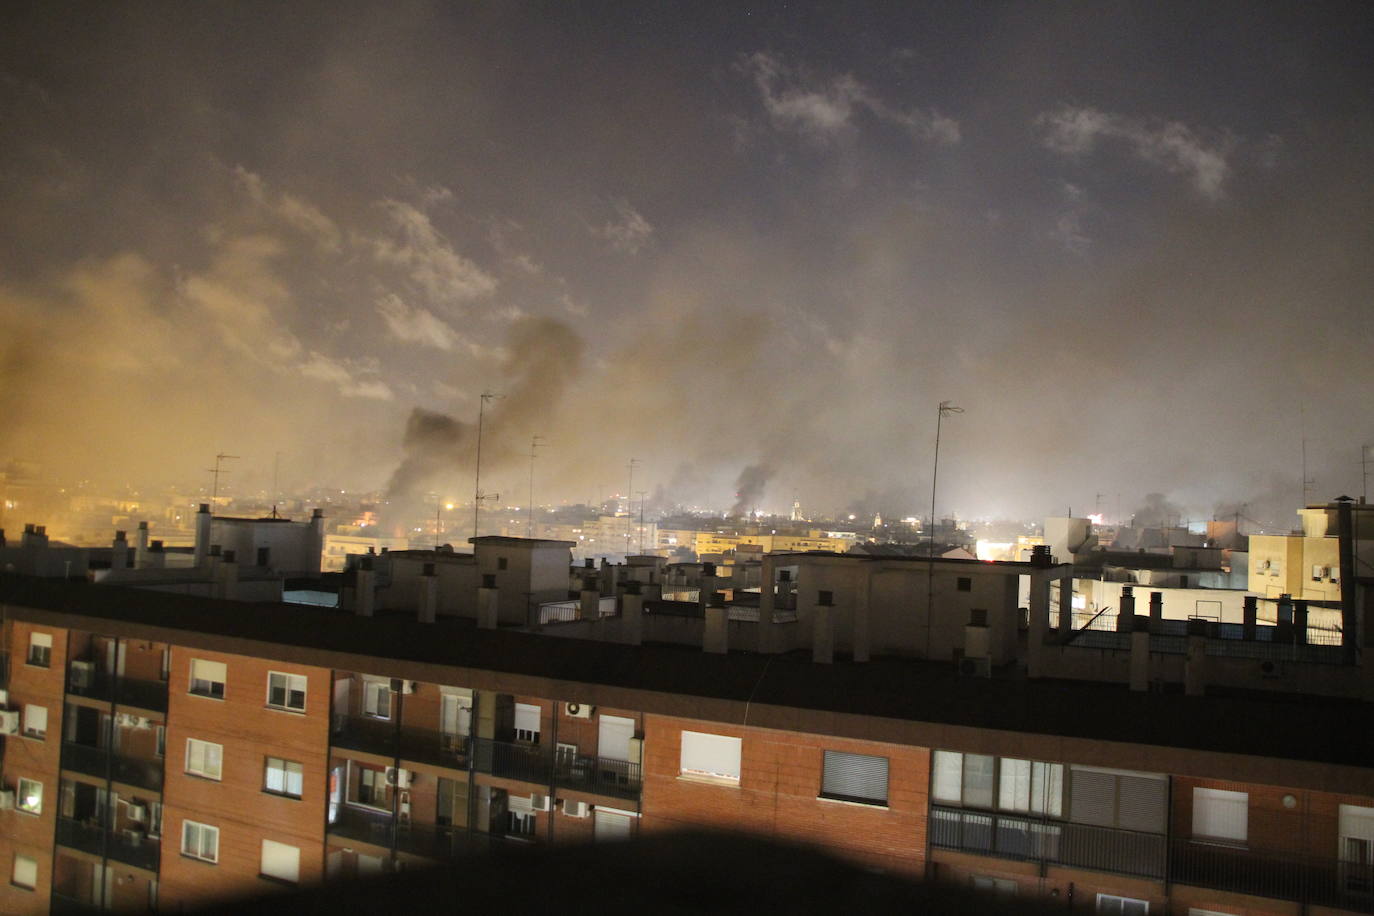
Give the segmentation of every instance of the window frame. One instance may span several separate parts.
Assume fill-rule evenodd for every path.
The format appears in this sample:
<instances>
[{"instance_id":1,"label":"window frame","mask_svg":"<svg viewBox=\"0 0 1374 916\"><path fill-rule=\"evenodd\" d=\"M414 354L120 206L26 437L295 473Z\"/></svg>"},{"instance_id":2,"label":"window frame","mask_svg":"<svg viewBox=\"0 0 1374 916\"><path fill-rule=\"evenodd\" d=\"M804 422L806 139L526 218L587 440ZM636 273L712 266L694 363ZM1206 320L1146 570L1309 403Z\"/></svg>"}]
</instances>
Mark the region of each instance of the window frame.
<instances>
[{"instance_id":1,"label":"window frame","mask_svg":"<svg viewBox=\"0 0 1374 916\"><path fill-rule=\"evenodd\" d=\"M871 807L885 808L889 807L891 768L891 759L885 756L824 749L822 759L821 790L817 798ZM867 796L858 796L825 791L826 774L830 769L832 757L836 759L837 764L844 758L864 758L865 760L882 761L883 781L883 794L881 799Z\"/></svg>"},{"instance_id":2,"label":"window frame","mask_svg":"<svg viewBox=\"0 0 1374 916\"><path fill-rule=\"evenodd\" d=\"M219 827L183 818L183 827L180 848L182 856L210 864L218 864L218 855L220 832ZM191 851L188 847L188 836L193 827L200 837L213 836L213 852L210 857L203 854L204 842L197 843L197 851Z\"/></svg>"},{"instance_id":3,"label":"window frame","mask_svg":"<svg viewBox=\"0 0 1374 916\"><path fill-rule=\"evenodd\" d=\"M15 810L24 813L41 817L43 805L43 782L27 777L19 777L16 784ZM36 792L25 791L25 784L36 786ZM36 798L36 803L30 808L28 800L31 794Z\"/></svg>"},{"instance_id":4,"label":"window frame","mask_svg":"<svg viewBox=\"0 0 1374 916\"><path fill-rule=\"evenodd\" d=\"M539 746L542 730L543 708L536 704L516 703L513 708L513 736L515 741ZM528 724L532 715L534 729L519 727L522 719Z\"/></svg>"},{"instance_id":5,"label":"window frame","mask_svg":"<svg viewBox=\"0 0 1374 916\"><path fill-rule=\"evenodd\" d=\"M1250 800L1249 793L1232 790L1226 790L1194 785L1192 795L1192 806L1191 839L1198 842L1246 847L1249 842L1249 814ZM1239 837L1221 834L1198 832L1198 820L1200 808L1200 802L1222 804L1239 804L1243 801L1243 835Z\"/></svg>"},{"instance_id":6,"label":"window frame","mask_svg":"<svg viewBox=\"0 0 1374 916\"><path fill-rule=\"evenodd\" d=\"M185 773L196 777L218 782L222 781L223 765L223 746L214 742L188 737L186 742L184 769ZM208 748L215 748L217 764L214 774L201 770L194 769L192 765L192 744L201 746L207 750L202 750L201 755L202 762L206 762L208 758Z\"/></svg>"},{"instance_id":7,"label":"window frame","mask_svg":"<svg viewBox=\"0 0 1374 916\"><path fill-rule=\"evenodd\" d=\"M680 733L679 762L678 778L709 782L723 785L738 786L741 780L742 770L742 737L694 731L689 729L683 729ZM734 743L734 773L721 772L686 766L688 735L692 735L710 739L707 743L728 741ZM700 753L702 748L694 748L694 753Z\"/></svg>"},{"instance_id":8,"label":"window frame","mask_svg":"<svg viewBox=\"0 0 1374 916\"><path fill-rule=\"evenodd\" d=\"M264 785L263 792L276 796L298 800L303 798L304 767L303 763L269 755L264 758ZM274 771L280 774L282 788L276 789L271 787L272 777ZM294 792L290 791L292 771L290 767L295 767L295 773L298 791ZM281 765L274 767L274 762Z\"/></svg>"},{"instance_id":9,"label":"window frame","mask_svg":"<svg viewBox=\"0 0 1374 916\"><path fill-rule=\"evenodd\" d=\"M275 710L302 713L306 712L308 681L308 676L287 672L269 671L267 679L267 707ZM275 689L281 689L283 702L274 702L273 695ZM274 678L280 678L284 680L283 685L279 688L274 687L273 682ZM293 694L298 692L300 697L299 705L292 704ZM300 685L299 691L292 689L297 681Z\"/></svg>"},{"instance_id":10,"label":"window frame","mask_svg":"<svg viewBox=\"0 0 1374 916\"><path fill-rule=\"evenodd\" d=\"M360 712L364 717L387 721L391 719L394 702L390 679L363 677L362 700L360 707ZM373 690L380 691L379 695L384 694L386 700L384 713L376 709L369 709L369 705L373 702Z\"/></svg>"},{"instance_id":11,"label":"window frame","mask_svg":"<svg viewBox=\"0 0 1374 916\"><path fill-rule=\"evenodd\" d=\"M52 634L38 631L31 631L28 650L25 659L25 664L34 667L51 668L52 645L53 643ZM41 649L41 653L34 651ZM45 645L42 641L47 640Z\"/></svg>"},{"instance_id":12,"label":"window frame","mask_svg":"<svg viewBox=\"0 0 1374 916\"><path fill-rule=\"evenodd\" d=\"M227 690L227 664L209 659L191 658L188 685L188 694L195 696L223 701ZM217 681L207 678L197 678L196 673L198 663L212 665L218 665L223 671L224 680ZM210 686L205 689L198 689L198 681ZM218 684L218 694L214 691Z\"/></svg>"},{"instance_id":13,"label":"window frame","mask_svg":"<svg viewBox=\"0 0 1374 916\"><path fill-rule=\"evenodd\" d=\"M35 891L38 883L38 859L15 851L13 856L10 882L11 886L28 891ZM32 884L23 883L20 879L20 861L27 862L32 875Z\"/></svg>"},{"instance_id":14,"label":"window frame","mask_svg":"<svg viewBox=\"0 0 1374 916\"><path fill-rule=\"evenodd\" d=\"M48 714L47 707L37 704L31 704L25 703L23 709L21 735L26 738L33 740L44 741L46 737ZM30 730L30 720L35 717L41 718L43 727L35 732Z\"/></svg>"},{"instance_id":15,"label":"window frame","mask_svg":"<svg viewBox=\"0 0 1374 916\"><path fill-rule=\"evenodd\" d=\"M1124 913L1124 904L1138 904L1144 907L1144 914L1149 914L1150 901L1137 898L1132 898L1114 894L1098 893L1095 900L1094 913L1104 913L1103 906L1104 902L1116 902L1121 905L1119 912Z\"/></svg>"}]
</instances>

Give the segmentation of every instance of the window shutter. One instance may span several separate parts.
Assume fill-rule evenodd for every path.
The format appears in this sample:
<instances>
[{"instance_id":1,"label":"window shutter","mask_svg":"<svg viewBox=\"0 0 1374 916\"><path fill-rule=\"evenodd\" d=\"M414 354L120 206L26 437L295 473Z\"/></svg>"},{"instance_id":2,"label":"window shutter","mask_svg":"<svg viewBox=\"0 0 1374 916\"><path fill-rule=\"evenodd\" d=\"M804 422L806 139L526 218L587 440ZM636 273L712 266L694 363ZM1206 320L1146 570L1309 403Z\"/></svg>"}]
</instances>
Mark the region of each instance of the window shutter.
<instances>
[{"instance_id":1,"label":"window shutter","mask_svg":"<svg viewBox=\"0 0 1374 916\"><path fill-rule=\"evenodd\" d=\"M742 742L740 738L683 731L680 764L681 772L738 780L740 776Z\"/></svg>"},{"instance_id":2,"label":"window shutter","mask_svg":"<svg viewBox=\"0 0 1374 916\"><path fill-rule=\"evenodd\" d=\"M517 731L522 730L533 732L540 732L540 706L516 703L514 717L514 727Z\"/></svg>"},{"instance_id":3,"label":"window shutter","mask_svg":"<svg viewBox=\"0 0 1374 916\"><path fill-rule=\"evenodd\" d=\"M1062 817L1063 781L1064 766L1059 764L1034 763L1032 771L1031 802L1032 811L1055 817Z\"/></svg>"},{"instance_id":4,"label":"window shutter","mask_svg":"<svg viewBox=\"0 0 1374 916\"><path fill-rule=\"evenodd\" d=\"M300 851L297 847L264 839L262 843L261 864L261 874L293 883L298 883Z\"/></svg>"},{"instance_id":5,"label":"window shutter","mask_svg":"<svg viewBox=\"0 0 1374 916\"><path fill-rule=\"evenodd\" d=\"M1118 811L1117 826L1123 829L1154 833L1163 833L1165 828L1167 801L1167 783L1162 780L1128 776L1118 776Z\"/></svg>"},{"instance_id":6,"label":"window shutter","mask_svg":"<svg viewBox=\"0 0 1374 916\"><path fill-rule=\"evenodd\" d=\"M964 759L963 806L993 809L994 803L994 780L995 758L989 755L965 754Z\"/></svg>"},{"instance_id":7,"label":"window shutter","mask_svg":"<svg viewBox=\"0 0 1374 916\"><path fill-rule=\"evenodd\" d=\"M204 680L221 683L225 683L227 676L227 667L225 663L197 659L193 659L191 673L192 679Z\"/></svg>"},{"instance_id":8,"label":"window shutter","mask_svg":"<svg viewBox=\"0 0 1374 916\"><path fill-rule=\"evenodd\" d=\"M1244 842L1248 840L1248 793L1200 788L1193 788L1193 836Z\"/></svg>"},{"instance_id":9,"label":"window shutter","mask_svg":"<svg viewBox=\"0 0 1374 916\"><path fill-rule=\"evenodd\" d=\"M888 758L825 750L822 795L833 797L875 802L886 804L888 789Z\"/></svg>"},{"instance_id":10,"label":"window shutter","mask_svg":"<svg viewBox=\"0 0 1374 916\"><path fill-rule=\"evenodd\" d=\"M30 635L30 646L52 649L52 634L35 632Z\"/></svg>"},{"instance_id":11,"label":"window shutter","mask_svg":"<svg viewBox=\"0 0 1374 916\"><path fill-rule=\"evenodd\" d=\"M1025 813L1031 811L1031 761L1003 758L1001 764L999 794L999 808L1006 810Z\"/></svg>"},{"instance_id":12,"label":"window shutter","mask_svg":"<svg viewBox=\"0 0 1374 916\"><path fill-rule=\"evenodd\" d=\"M1116 777L1112 774L1072 768L1070 819L1075 822L1108 827L1115 825L1115 799Z\"/></svg>"},{"instance_id":13,"label":"window shutter","mask_svg":"<svg viewBox=\"0 0 1374 916\"><path fill-rule=\"evenodd\" d=\"M962 752L936 751L934 755L932 787L932 794L935 801L956 805L961 804L961 794L963 759Z\"/></svg>"},{"instance_id":14,"label":"window shutter","mask_svg":"<svg viewBox=\"0 0 1374 916\"><path fill-rule=\"evenodd\" d=\"M42 706L26 704L24 708L24 728L25 732L34 731L40 733L45 733L47 728L47 708Z\"/></svg>"}]
</instances>

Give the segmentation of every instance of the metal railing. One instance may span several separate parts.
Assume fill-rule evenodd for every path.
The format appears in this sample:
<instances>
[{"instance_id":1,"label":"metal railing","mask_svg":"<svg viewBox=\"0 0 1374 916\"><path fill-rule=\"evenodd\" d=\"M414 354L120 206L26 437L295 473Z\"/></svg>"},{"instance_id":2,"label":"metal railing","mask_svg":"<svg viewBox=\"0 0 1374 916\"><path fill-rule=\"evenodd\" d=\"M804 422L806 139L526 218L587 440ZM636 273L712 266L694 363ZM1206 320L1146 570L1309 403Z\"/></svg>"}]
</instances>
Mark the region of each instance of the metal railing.
<instances>
[{"instance_id":1,"label":"metal railing","mask_svg":"<svg viewBox=\"0 0 1374 916\"><path fill-rule=\"evenodd\" d=\"M1170 845L1170 878L1173 882L1232 892L1369 913L1374 913L1374 866L1277 851L1253 850L1177 838Z\"/></svg>"},{"instance_id":2,"label":"metal railing","mask_svg":"<svg viewBox=\"0 0 1374 916\"><path fill-rule=\"evenodd\" d=\"M115 831L99 824L58 816L56 831L56 844L97 856L105 855L112 859L140 868L156 872L158 868L160 855L160 839L133 831Z\"/></svg>"},{"instance_id":3,"label":"metal railing","mask_svg":"<svg viewBox=\"0 0 1374 916\"><path fill-rule=\"evenodd\" d=\"M1164 878L1166 838L1162 835L1021 816L997 814L931 805L930 837L932 846L1023 860L1032 860L1099 871L1158 879Z\"/></svg>"},{"instance_id":4,"label":"metal railing","mask_svg":"<svg viewBox=\"0 0 1374 916\"><path fill-rule=\"evenodd\" d=\"M481 738L471 738L470 743L473 769L496 776L515 779L547 786L552 782L553 770L553 756L547 748L520 743L502 742Z\"/></svg>"},{"instance_id":5,"label":"metal railing","mask_svg":"<svg viewBox=\"0 0 1374 916\"><path fill-rule=\"evenodd\" d=\"M543 603L539 607L538 620L541 625L552 623L573 622L588 619L582 614L581 600L570 600ZM599 598L597 614L602 618L611 617L618 615L617 600L614 596L604 596Z\"/></svg>"},{"instance_id":6,"label":"metal railing","mask_svg":"<svg viewBox=\"0 0 1374 916\"><path fill-rule=\"evenodd\" d=\"M71 742L63 742L61 764L63 768L101 778L108 776L112 781L119 782L160 793L163 785L163 770L161 762L123 756L103 748L93 747Z\"/></svg>"},{"instance_id":7,"label":"metal railing","mask_svg":"<svg viewBox=\"0 0 1374 916\"><path fill-rule=\"evenodd\" d=\"M167 681L153 681L117 676L101 671L74 667L69 670L66 689L69 694L102 701L116 701L120 704L161 712L167 711Z\"/></svg>"},{"instance_id":8,"label":"metal railing","mask_svg":"<svg viewBox=\"0 0 1374 916\"><path fill-rule=\"evenodd\" d=\"M330 740L331 746L344 749L360 751L395 757L397 748L397 730L394 720L336 714L333 718Z\"/></svg>"},{"instance_id":9,"label":"metal railing","mask_svg":"<svg viewBox=\"0 0 1374 916\"><path fill-rule=\"evenodd\" d=\"M619 798L635 799L640 796L642 785L641 765L637 763L600 757L560 754L556 758L555 780L556 786Z\"/></svg>"},{"instance_id":10,"label":"metal railing","mask_svg":"<svg viewBox=\"0 0 1374 916\"><path fill-rule=\"evenodd\" d=\"M335 820L328 825L327 830L330 834L388 848L392 845L394 833L392 813L380 811L369 811L345 804L339 807Z\"/></svg>"}]
</instances>

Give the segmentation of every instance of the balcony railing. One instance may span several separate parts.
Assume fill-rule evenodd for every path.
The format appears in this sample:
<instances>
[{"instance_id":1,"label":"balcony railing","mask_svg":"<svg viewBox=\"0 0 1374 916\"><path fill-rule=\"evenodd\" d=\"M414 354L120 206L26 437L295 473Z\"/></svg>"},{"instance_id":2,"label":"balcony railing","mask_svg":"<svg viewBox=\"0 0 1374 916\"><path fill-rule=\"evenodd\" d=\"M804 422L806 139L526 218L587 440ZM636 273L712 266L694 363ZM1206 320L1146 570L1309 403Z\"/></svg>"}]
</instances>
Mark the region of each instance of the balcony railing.
<instances>
[{"instance_id":1,"label":"balcony railing","mask_svg":"<svg viewBox=\"0 0 1374 916\"><path fill-rule=\"evenodd\" d=\"M1054 864L1163 880L1165 865L1165 837L1161 835L1030 817L988 813L932 805L931 842L933 846L1015 859L1043 861Z\"/></svg>"},{"instance_id":2,"label":"balcony railing","mask_svg":"<svg viewBox=\"0 0 1374 916\"><path fill-rule=\"evenodd\" d=\"M341 715L335 715L331 735L331 744L338 748L367 752L392 757L396 756L397 744L396 724L393 720Z\"/></svg>"},{"instance_id":3,"label":"balcony railing","mask_svg":"<svg viewBox=\"0 0 1374 916\"><path fill-rule=\"evenodd\" d=\"M123 756L104 749L65 741L62 746L62 767L101 778L108 776L111 780L146 789L152 792L161 793L163 781L163 770L161 762Z\"/></svg>"},{"instance_id":4,"label":"balcony railing","mask_svg":"<svg viewBox=\"0 0 1374 916\"><path fill-rule=\"evenodd\" d=\"M558 786L598 794L627 799L639 798L642 783L640 764L600 757L561 755L556 758L555 781Z\"/></svg>"},{"instance_id":5,"label":"balcony railing","mask_svg":"<svg viewBox=\"0 0 1374 916\"><path fill-rule=\"evenodd\" d=\"M62 817L57 818L56 842L60 845L98 856L103 855L120 862L151 871L158 871L161 840L137 832L129 831L115 831L98 824Z\"/></svg>"},{"instance_id":6,"label":"balcony railing","mask_svg":"<svg viewBox=\"0 0 1374 916\"><path fill-rule=\"evenodd\" d=\"M397 851L441 861L451 861L482 850L485 840L478 835L471 834L463 827L429 825L401 825L397 830Z\"/></svg>"},{"instance_id":7,"label":"balcony railing","mask_svg":"<svg viewBox=\"0 0 1374 916\"><path fill-rule=\"evenodd\" d=\"M102 671L94 671L74 665L68 674L67 693L95 700L111 701L148 710L165 712L167 708L167 683L163 681L153 681L124 677L118 677Z\"/></svg>"},{"instance_id":8,"label":"balcony railing","mask_svg":"<svg viewBox=\"0 0 1374 916\"><path fill-rule=\"evenodd\" d=\"M552 782L553 768L553 756L547 749L539 746L497 741L481 738L471 738L470 743L474 770L496 776L515 779L547 786Z\"/></svg>"},{"instance_id":9,"label":"balcony railing","mask_svg":"<svg viewBox=\"0 0 1374 916\"><path fill-rule=\"evenodd\" d=\"M1374 866L1276 851L1253 850L1206 843L1180 838L1171 842L1170 877L1173 882L1245 894L1370 913L1374 913Z\"/></svg>"},{"instance_id":10,"label":"balcony railing","mask_svg":"<svg viewBox=\"0 0 1374 916\"><path fill-rule=\"evenodd\" d=\"M465 736L451 734L428 729L406 727L401 729L400 742L400 755L403 759L461 770L469 769L470 739Z\"/></svg>"},{"instance_id":11,"label":"balcony railing","mask_svg":"<svg viewBox=\"0 0 1374 916\"><path fill-rule=\"evenodd\" d=\"M388 812L364 810L354 806L342 805L338 810L335 820L328 825L328 833L388 848L392 846L394 830L392 814Z\"/></svg>"}]
</instances>

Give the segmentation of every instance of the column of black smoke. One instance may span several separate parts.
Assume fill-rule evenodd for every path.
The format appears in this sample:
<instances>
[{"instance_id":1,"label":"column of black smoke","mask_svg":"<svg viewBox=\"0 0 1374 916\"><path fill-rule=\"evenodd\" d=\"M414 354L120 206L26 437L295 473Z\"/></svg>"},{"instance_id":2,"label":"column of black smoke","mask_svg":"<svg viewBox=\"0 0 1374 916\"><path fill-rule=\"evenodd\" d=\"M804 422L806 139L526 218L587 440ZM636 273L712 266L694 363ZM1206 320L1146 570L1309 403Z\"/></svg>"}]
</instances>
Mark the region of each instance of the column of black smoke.
<instances>
[{"instance_id":1,"label":"column of black smoke","mask_svg":"<svg viewBox=\"0 0 1374 916\"><path fill-rule=\"evenodd\" d=\"M745 516L753 511L762 497L767 484L774 472L772 466L765 464L750 464L742 470L736 482L736 501L731 510L731 516Z\"/></svg>"}]
</instances>

